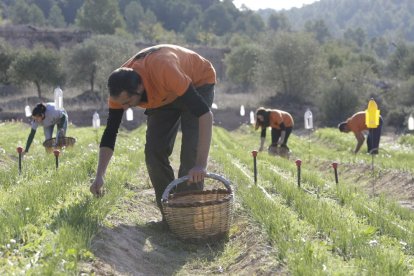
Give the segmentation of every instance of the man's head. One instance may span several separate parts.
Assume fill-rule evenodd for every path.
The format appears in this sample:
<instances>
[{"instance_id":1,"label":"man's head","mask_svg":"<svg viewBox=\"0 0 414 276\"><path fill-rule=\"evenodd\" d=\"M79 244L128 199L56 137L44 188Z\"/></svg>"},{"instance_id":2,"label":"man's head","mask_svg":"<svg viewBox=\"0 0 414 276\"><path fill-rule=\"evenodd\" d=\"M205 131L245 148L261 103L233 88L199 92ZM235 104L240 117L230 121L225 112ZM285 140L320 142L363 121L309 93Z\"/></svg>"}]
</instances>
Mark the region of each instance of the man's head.
<instances>
[{"instance_id":1,"label":"man's head","mask_svg":"<svg viewBox=\"0 0 414 276\"><path fill-rule=\"evenodd\" d=\"M268 111L263 107L261 107L256 110L256 122L255 129L257 130L260 126L264 125L265 120L267 117L267 115Z\"/></svg>"},{"instance_id":2,"label":"man's head","mask_svg":"<svg viewBox=\"0 0 414 276\"><path fill-rule=\"evenodd\" d=\"M108 83L107 84L109 91L110 96L113 101L121 105L125 109L126 109L132 106L137 106L141 99L142 94L144 90L143 87L141 77L133 69L129 68L121 67L112 72L108 79Z\"/></svg>"},{"instance_id":3,"label":"man's head","mask_svg":"<svg viewBox=\"0 0 414 276\"><path fill-rule=\"evenodd\" d=\"M39 123L44 120L46 111L46 108L45 104L41 103L40 103L35 106L35 107L32 111L32 119Z\"/></svg>"},{"instance_id":4,"label":"man's head","mask_svg":"<svg viewBox=\"0 0 414 276\"><path fill-rule=\"evenodd\" d=\"M346 133L350 131L348 127L347 122L342 122L338 124L338 128L340 132L342 132Z\"/></svg>"}]
</instances>

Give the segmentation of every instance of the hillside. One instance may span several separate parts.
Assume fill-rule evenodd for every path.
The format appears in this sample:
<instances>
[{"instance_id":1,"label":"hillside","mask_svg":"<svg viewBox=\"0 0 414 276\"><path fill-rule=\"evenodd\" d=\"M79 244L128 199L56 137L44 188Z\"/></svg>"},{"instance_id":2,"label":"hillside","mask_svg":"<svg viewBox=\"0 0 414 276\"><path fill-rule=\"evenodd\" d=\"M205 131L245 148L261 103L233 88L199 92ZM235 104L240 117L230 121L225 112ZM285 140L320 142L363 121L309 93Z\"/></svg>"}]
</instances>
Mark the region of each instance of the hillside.
<instances>
[{"instance_id":1,"label":"hillside","mask_svg":"<svg viewBox=\"0 0 414 276\"><path fill-rule=\"evenodd\" d=\"M341 37L347 29L354 29L361 28L369 39L376 37L388 37L392 39L403 38L412 42L414 41L414 2L410 0L321 0L312 4L299 8L294 8L283 12L288 18L295 29L302 29L307 21L316 20L323 20L328 27L331 34L335 37Z\"/></svg>"}]
</instances>

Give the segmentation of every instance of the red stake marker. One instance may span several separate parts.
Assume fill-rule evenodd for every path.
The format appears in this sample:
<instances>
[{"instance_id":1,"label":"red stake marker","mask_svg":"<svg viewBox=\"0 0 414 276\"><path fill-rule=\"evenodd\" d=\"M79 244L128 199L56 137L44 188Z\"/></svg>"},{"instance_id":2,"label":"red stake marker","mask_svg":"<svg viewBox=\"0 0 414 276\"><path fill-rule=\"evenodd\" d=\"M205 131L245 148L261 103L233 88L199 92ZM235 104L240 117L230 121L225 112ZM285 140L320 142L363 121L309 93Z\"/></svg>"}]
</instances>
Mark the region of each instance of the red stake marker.
<instances>
[{"instance_id":1,"label":"red stake marker","mask_svg":"<svg viewBox=\"0 0 414 276\"><path fill-rule=\"evenodd\" d=\"M333 170L334 168L335 180L336 184L338 184L338 175L337 170L338 164L337 162L333 162L332 164Z\"/></svg>"},{"instance_id":2,"label":"red stake marker","mask_svg":"<svg viewBox=\"0 0 414 276\"><path fill-rule=\"evenodd\" d=\"M22 168L21 164L22 156L23 148L19 146L18 148L17 146L17 151L19 155L19 165L18 163L19 169L19 176L21 173L21 168Z\"/></svg>"},{"instance_id":3,"label":"red stake marker","mask_svg":"<svg viewBox=\"0 0 414 276\"><path fill-rule=\"evenodd\" d=\"M301 173L301 165L302 161L299 159L298 158L295 162L297 167L297 179L298 187L302 186L300 185Z\"/></svg>"},{"instance_id":4,"label":"red stake marker","mask_svg":"<svg viewBox=\"0 0 414 276\"><path fill-rule=\"evenodd\" d=\"M55 155L56 169L58 169L58 165L59 161L58 160L60 152L60 151L56 149L56 150L53 151L54 155Z\"/></svg>"},{"instance_id":5,"label":"red stake marker","mask_svg":"<svg viewBox=\"0 0 414 276\"><path fill-rule=\"evenodd\" d=\"M257 162L256 162L258 151L254 150L252 151L254 166L254 181L256 185L257 183Z\"/></svg>"}]
</instances>

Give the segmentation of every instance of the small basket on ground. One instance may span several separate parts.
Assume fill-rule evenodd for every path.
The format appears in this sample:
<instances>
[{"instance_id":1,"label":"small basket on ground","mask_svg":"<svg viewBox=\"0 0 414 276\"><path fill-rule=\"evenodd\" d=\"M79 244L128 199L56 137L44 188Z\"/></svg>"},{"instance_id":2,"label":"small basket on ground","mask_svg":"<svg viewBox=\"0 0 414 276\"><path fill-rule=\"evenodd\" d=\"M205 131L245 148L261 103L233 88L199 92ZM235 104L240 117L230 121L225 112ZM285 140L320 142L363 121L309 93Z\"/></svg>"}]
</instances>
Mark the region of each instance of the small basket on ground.
<instances>
[{"instance_id":1,"label":"small basket on ground","mask_svg":"<svg viewBox=\"0 0 414 276\"><path fill-rule=\"evenodd\" d=\"M51 138L43 142L43 145L48 153L52 153L55 149L61 149L64 147L71 147L75 144L76 140L75 138L71 137L62 137L58 139L58 143L56 145L56 138Z\"/></svg>"},{"instance_id":2,"label":"small basket on ground","mask_svg":"<svg viewBox=\"0 0 414 276\"><path fill-rule=\"evenodd\" d=\"M225 186L225 189L221 188L217 188L208 190L196 191L189 191L169 194L177 185L188 180L188 175L175 180L168 185L162 196L162 206L164 215L171 231L183 240L192 240L219 239L227 236L231 223L233 207L234 195L228 180L219 175L211 173L207 173L206 178L210 178L218 181Z\"/></svg>"}]
</instances>

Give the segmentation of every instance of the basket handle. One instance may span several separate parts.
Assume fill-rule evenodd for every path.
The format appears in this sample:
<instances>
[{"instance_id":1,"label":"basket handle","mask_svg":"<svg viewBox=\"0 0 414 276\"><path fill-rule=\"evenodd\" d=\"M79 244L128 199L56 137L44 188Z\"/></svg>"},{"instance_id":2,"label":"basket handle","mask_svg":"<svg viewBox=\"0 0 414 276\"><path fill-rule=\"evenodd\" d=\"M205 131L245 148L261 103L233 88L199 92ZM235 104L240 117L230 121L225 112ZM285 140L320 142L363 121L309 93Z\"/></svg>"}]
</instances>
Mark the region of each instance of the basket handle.
<instances>
[{"instance_id":1,"label":"basket handle","mask_svg":"<svg viewBox=\"0 0 414 276\"><path fill-rule=\"evenodd\" d=\"M162 196L162 202L167 202L170 191L179 184L184 182L188 180L189 178L189 176L187 175L180 178L178 178L171 182L166 188ZM222 176L214 173L207 173L205 177L217 180L223 183L225 186L227 190L227 191L231 193L232 191L230 184L230 181L229 181Z\"/></svg>"}]
</instances>

